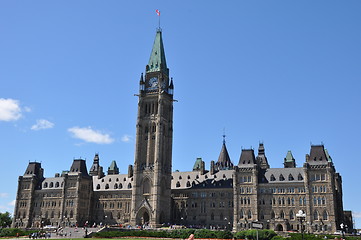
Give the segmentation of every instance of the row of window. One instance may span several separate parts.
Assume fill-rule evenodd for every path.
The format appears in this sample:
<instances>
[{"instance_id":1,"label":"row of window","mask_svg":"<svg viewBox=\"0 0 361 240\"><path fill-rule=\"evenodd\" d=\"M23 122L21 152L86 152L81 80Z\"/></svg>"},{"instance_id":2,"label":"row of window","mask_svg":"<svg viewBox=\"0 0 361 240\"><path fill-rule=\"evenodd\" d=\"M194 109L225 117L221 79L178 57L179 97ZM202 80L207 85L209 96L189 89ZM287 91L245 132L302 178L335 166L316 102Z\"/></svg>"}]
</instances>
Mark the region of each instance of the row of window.
<instances>
[{"instance_id":1,"label":"row of window","mask_svg":"<svg viewBox=\"0 0 361 240\"><path fill-rule=\"evenodd\" d=\"M311 181L326 181L326 174L312 174L311 177Z\"/></svg>"},{"instance_id":2,"label":"row of window","mask_svg":"<svg viewBox=\"0 0 361 240\"><path fill-rule=\"evenodd\" d=\"M27 202L25 201L20 201L18 205L20 209L21 208L25 208L27 206Z\"/></svg>"},{"instance_id":3,"label":"row of window","mask_svg":"<svg viewBox=\"0 0 361 240\"><path fill-rule=\"evenodd\" d=\"M55 207L57 206L57 202L55 201L42 201L40 202L36 202L34 203L34 207L44 207L48 208L51 207ZM61 206L61 202L59 200L58 205Z\"/></svg>"},{"instance_id":4,"label":"row of window","mask_svg":"<svg viewBox=\"0 0 361 240\"><path fill-rule=\"evenodd\" d=\"M293 187L289 187L287 188L261 188L259 189L259 193L277 193L283 194L286 193L305 193L305 188L303 187L299 187L297 188Z\"/></svg>"},{"instance_id":5,"label":"row of window","mask_svg":"<svg viewBox=\"0 0 361 240\"><path fill-rule=\"evenodd\" d=\"M118 183L120 184L116 183L114 184L112 189L122 189L123 187L124 186L120 183ZM127 188L127 189L131 189L132 187L131 183L128 183ZM97 190L101 189L101 185L99 184L97 184L96 188ZM107 189L111 188L109 187L111 186L107 183L104 188Z\"/></svg>"},{"instance_id":6,"label":"row of window","mask_svg":"<svg viewBox=\"0 0 361 240\"><path fill-rule=\"evenodd\" d=\"M289 218L287 219L294 220L296 216L294 211L292 210L290 210L287 216L286 215L284 211L282 210L276 215L275 211L272 210L270 216L271 214L271 219L285 219L286 217ZM328 212L325 210L323 211L322 216L319 214L318 210L315 210L313 214L313 220L328 220ZM246 219L244 218L251 219L252 217L252 211L250 210L245 210L241 209L239 215L240 219ZM263 211L261 211L260 214L260 219L265 219L265 215Z\"/></svg>"},{"instance_id":7,"label":"row of window","mask_svg":"<svg viewBox=\"0 0 361 240\"><path fill-rule=\"evenodd\" d=\"M240 183L251 183L252 181L252 176L244 176L240 177Z\"/></svg>"},{"instance_id":8,"label":"row of window","mask_svg":"<svg viewBox=\"0 0 361 240\"><path fill-rule=\"evenodd\" d=\"M122 209L123 205L123 203L121 202L109 202L109 204L106 202L96 202L95 208L96 206L96 208L100 208L107 209L109 206L109 209L113 209L117 208L118 209Z\"/></svg>"},{"instance_id":9,"label":"row of window","mask_svg":"<svg viewBox=\"0 0 361 240\"><path fill-rule=\"evenodd\" d=\"M326 204L326 198L324 197L314 197L313 200L314 205L319 206L327 205Z\"/></svg>"},{"instance_id":10,"label":"row of window","mask_svg":"<svg viewBox=\"0 0 361 240\"><path fill-rule=\"evenodd\" d=\"M318 192L322 193L326 193L327 191L327 190L326 186L322 185L323 186L313 186L312 188L312 192L316 193Z\"/></svg>"},{"instance_id":11,"label":"row of window","mask_svg":"<svg viewBox=\"0 0 361 240\"><path fill-rule=\"evenodd\" d=\"M288 177L288 181L294 181L295 179L292 174L289 174ZM283 174L280 174L278 178L279 181L285 181L285 176L284 178ZM302 181L303 180L303 176L299 173L297 177L298 182L299 181ZM271 181L276 181L276 179L274 175L272 174L271 173L270 180Z\"/></svg>"},{"instance_id":12,"label":"row of window","mask_svg":"<svg viewBox=\"0 0 361 240\"><path fill-rule=\"evenodd\" d=\"M115 181L118 182L119 182L119 178L116 178ZM127 180L124 176L123 181L125 182ZM112 178L109 178L108 181L111 182L112 180ZM101 181L102 182L106 181L105 180L104 177ZM133 181L133 178L130 180Z\"/></svg>"},{"instance_id":13,"label":"row of window","mask_svg":"<svg viewBox=\"0 0 361 240\"><path fill-rule=\"evenodd\" d=\"M252 187L241 187L240 190L240 194L245 194L252 193L253 189Z\"/></svg>"},{"instance_id":14,"label":"row of window","mask_svg":"<svg viewBox=\"0 0 361 240\"><path fill-rule=\"evenodd\" d=\"M55 185L54 182L50 182L48 185L48 182L44 182L46 183L43 183L43 188L49 188L47 187L52 188L54 187L57 188L60 186L60 183L59 182L55 182ZM62 188L64 184L64 182L61 182L61 186Z\"/></svg>"},{"instance_id":15,"label":"row of window","mask_svg":"<svg viewBox=\"0 0 361 240\"><path fill-rule=\"evenodd\" d=\"M222 192L219 192L218 194L215 192L211 192L210 194L209 192L209 197L213 198L218 196L220 197L224 197L229 196L227 197L231 197L234 195L230 192L226 193ZM194 198L198 198L198 196L202 198L206 198L207 196L207 192L192 192L191 197Z\"/></svg>"}]
</instances>

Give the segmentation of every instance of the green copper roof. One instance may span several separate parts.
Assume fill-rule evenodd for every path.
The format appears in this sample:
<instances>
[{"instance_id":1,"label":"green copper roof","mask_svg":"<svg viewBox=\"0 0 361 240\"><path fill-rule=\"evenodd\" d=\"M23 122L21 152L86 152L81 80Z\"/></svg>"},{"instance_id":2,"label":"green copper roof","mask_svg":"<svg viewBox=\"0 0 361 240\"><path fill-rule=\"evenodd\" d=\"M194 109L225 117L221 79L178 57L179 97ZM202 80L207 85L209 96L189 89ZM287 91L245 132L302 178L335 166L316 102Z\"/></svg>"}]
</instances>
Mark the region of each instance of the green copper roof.
<instances>
[{"instance_id":1,"label":"green copper roof","mask_svg":"<svg viewBox=\"0 0 361 240\"><path fill-rule=\"evenodd\" d=\"M295 160L293 156L291 151L288 151L286 157L285 158L285 162L293 162Z\"/></svg>"},{"instance_id":2,"label":"green copper roof","mask_svg":"<svg viewBox=\"0 0 361 240\"><path fill-rule=\"evenodd\" d=\"M111 163L110 168L109 166L108 170L118 170L118 168L116 162L113 160Z\"/></svg>"},{"instance_id":3,"label":"green copper roof","mask_svg":"<svg viewBox=\"0 0 361 240\"><path fill-rule=\"evenodd\" d=\"M197 159L193 167L193 171L196 171L201 169L202 162L202 158L197 158Z\"/></svg>"},{"instance_id":4,"label":"green copper roof","mask_svg":"<svg viewBox=\"0 0 361 240\"><path fill-rule=\"evenodd\" d=\"M167 74L168 76L168 71L166 61L165 54L162 37L162 33L161 30L157 30L156 36L154 41L152 50L151 54L146 70L147 73L152 72L161 71Z\"/></svg>"},{"instance_id":5,"label":"green copper roof","mask_svg":"<svg viewBox=\"0 0 361 240\"><path fill-rule=\"evenodd\" d=\"M328 149L325 149L325 153L328 160L328 162L332 162L332 159L327 150Z\"/></svg>"}]
</instances>

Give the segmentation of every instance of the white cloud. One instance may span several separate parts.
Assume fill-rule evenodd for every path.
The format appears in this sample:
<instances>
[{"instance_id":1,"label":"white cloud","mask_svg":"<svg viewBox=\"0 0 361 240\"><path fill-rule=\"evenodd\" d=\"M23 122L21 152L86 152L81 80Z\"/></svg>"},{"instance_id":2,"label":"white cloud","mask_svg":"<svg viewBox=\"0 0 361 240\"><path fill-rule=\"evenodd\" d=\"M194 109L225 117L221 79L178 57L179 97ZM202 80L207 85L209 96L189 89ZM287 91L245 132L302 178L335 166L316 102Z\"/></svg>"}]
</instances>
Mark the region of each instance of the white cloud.
<instances>
[{"instance_id":1,"label":"white cloud","mask_svg":"<svg viewBox=\"0 0 361 240\"><path fill-rule=\"evenodd\" d=\"M40 119L36 121L36 125L35 123L31 128L31 130L36 130L47 129L52 128L54 127L54 123L51 122L47 120L43 119Z\"/></svg>"},{"instance_id":2,"label":"white cloud","mask_svg":"<svg viewBox=\"0 0 361 240\"><path fill-rule=\"evenodd\" d=\"M101 132L97 130L94 130L90 127L81 128L79 127L73 127L68 129L68 131L72 133L74 138L76 138L89 142L100 144L109 144L115 141L111 138L109 134L106 134Z\"/></svg>"},{"instance_id":3,"label":"white cloud","mask_svg":"<svg viewBox=\"0 0 361 240\"><path fill-rule=\"evenodd\" d=\"M130 135L123 135L121 139L122 142L130 142L132 138Z\"/></svg>"},{"instance_id":4,"label":"white cloud","mask_svg":"<svg viewBox=\"0 0 361 240\"><path fill-rule=\"evenodd\" d=\"M6 198L10 195L8 193L0 193L0 198Z\"/></svg>"},{"instance_id":5,"label":"white cloud","mask_svg":"<svg viewBox=\"0 0 361 240\"><path fill-rule=\"evenodd\" d=\"M0 121L13 121L17 120L22 116L21 111L20 104L18 100L0 98Z\"/></svg>"},{"instance_id":6,"label":"white cloud","mask_svg":"<svg viewBox=\"0 0 361 240\"><path fill-rule=\"evenodd\" d=\"M15 206L16 202L16 200L13 200L7 204L10 206Z\"/></svg>"}]
</instances>

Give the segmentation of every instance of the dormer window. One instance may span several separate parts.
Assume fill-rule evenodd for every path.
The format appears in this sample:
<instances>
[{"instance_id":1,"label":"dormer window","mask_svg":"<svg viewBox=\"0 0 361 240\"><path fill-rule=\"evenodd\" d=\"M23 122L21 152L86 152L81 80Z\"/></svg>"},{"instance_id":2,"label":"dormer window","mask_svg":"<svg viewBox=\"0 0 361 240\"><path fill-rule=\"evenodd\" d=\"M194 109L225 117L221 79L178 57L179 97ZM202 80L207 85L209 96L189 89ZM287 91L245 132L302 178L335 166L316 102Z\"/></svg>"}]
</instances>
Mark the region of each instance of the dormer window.
<instances>
[{"instance_id":1,"label":"dormer window","mask_svg":"<svg viewBox=\"0 0 361 240\"><path fill-rule=\"evenodd\" d=\"M281 174L279 177L280 182L281 181L284 181L285 179L283 175Z\"/></svg>"},{"instance_id":2,"label":"dormer window","mask_svg":"<svg viewBox=\"0 0 361 240\"><path fill-rule=\"evenodd\" d=\"M275 181L276 179L273 174L272 174L270 178L271 181Z\"/></svg>"},{"instance_id":3,"label":"dormer window","mask_svg":"<svg viewBox=\"0 0 361 240\"><path fill-rule=\"evenodd\" d=\"M301 181L303 180L303 178L301 174L298 175L298 180Z\"/></svg>"},{"instance_id":4,"label":"dormer window","mask_svg":"<svg viewBox=\"0 0 361 240\"><path fill-rule=\"evenodd\" d=\"M288 180L291 181L295 180L293 179L295 178L291 175L293 174L289 174Z\"/></svg>"},{"instance_id":5,"label":"dormer window","mask_svg":"<svg viewBox=\"0 0 361 240\"><path fill-rule=\"evenodd\" d=\"M180 187L180 183L179 180L176 184L176 187L179 188Z\"/></svg>"}]
</instances>

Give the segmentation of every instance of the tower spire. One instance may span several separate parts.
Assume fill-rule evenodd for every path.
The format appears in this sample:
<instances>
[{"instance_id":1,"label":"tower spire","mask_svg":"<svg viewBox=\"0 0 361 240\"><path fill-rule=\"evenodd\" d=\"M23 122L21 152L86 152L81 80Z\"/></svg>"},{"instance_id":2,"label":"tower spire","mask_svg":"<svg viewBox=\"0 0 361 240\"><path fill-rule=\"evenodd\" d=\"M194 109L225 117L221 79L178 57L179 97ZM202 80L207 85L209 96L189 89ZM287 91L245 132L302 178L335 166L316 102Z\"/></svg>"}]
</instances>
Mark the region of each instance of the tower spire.
<instances>
[{"instance_id":1,"label":"tower spire","mask_svg":"<svg viewBox=\"0 0 361 240\"><path fill-rule=\"evenodd\" d=\"M153 45L151 53L148 64L146 67L146 73L155 72L159 71L166 74L168 77L169 75L169 70L167 67L163 42L162 37L162 32L160 28L157 31L155 39Z\"/></svg>"}]
</instances>

